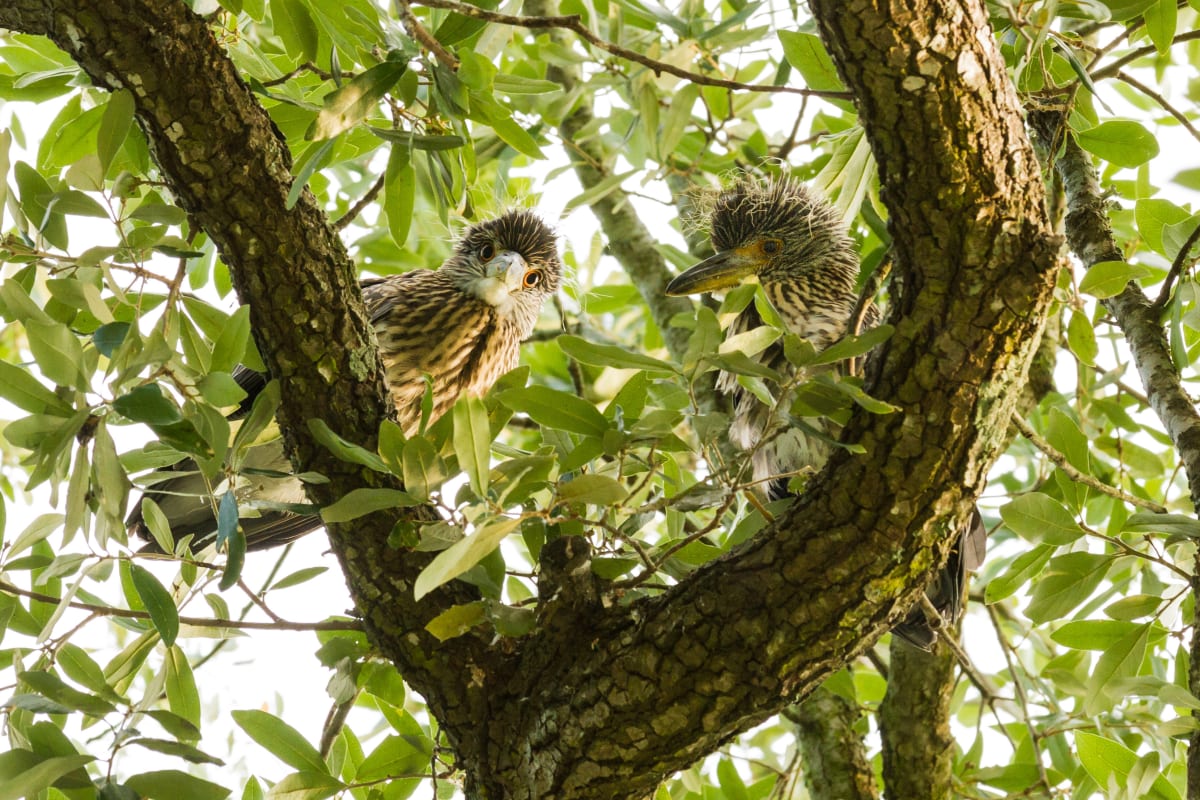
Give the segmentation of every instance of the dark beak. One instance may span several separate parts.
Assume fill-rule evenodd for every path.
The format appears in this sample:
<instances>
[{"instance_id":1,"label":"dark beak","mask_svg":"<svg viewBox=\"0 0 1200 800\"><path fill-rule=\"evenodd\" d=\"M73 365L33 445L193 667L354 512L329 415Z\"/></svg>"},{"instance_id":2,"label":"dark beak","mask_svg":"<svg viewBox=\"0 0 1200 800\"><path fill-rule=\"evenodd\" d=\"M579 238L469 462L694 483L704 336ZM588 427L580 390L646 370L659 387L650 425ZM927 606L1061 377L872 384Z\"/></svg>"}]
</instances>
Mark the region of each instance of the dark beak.
<instances>
[{"instance_id":1,"label":"dark beak","mask_svg":"<svg viewBox=\"0 0 1200 800\"><path fill-rule=\"evenodd\" d=\"M665 291L668 296L680 296L717 291L734 287L746 279L755 275L760 264L757 260L737 250L730 250L721 252L691 267L674 278L668 285Z\"/></svg>"}]
</instances>

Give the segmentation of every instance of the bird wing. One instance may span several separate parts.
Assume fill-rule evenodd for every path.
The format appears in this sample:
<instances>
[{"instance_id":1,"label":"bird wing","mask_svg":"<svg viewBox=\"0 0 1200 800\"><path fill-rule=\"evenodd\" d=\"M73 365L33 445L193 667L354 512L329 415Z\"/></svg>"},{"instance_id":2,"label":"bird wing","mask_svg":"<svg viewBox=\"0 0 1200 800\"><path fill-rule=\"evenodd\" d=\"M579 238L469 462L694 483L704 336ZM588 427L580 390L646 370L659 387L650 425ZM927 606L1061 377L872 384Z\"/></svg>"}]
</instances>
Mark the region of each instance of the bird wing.
<instances>
[{"instance_id":1,"label":"bird wing","mask_svg":"<svg viewBox=\"0 0 1200 800\"><path fill-rule=\"evenodd\" d=\"M364 284L364 298L378 339L399 424L409 436L420 426L421 402L426 390L426 375L432 382L434 420L446 412L461 395L481 395L504 373L518 365L521 331L500 318L493 306L458 287L445 273L420 270L380 279L373 279Z\"/></svg>"}]
</instances>

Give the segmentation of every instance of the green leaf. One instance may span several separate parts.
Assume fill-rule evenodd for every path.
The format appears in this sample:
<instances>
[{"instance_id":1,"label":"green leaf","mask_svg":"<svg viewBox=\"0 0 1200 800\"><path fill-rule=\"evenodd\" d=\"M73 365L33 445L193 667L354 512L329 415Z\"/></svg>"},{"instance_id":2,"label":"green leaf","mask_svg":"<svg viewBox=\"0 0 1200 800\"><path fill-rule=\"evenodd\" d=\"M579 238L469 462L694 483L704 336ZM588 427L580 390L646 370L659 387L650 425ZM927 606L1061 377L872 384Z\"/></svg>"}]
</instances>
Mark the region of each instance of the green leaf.
<instances>
[{"instance_id":1,"label":"green leaf","mask_svg":"<svg viewBox=\"0 0 1200 800\"><path fill-rule=\"evenodd\" d=\"M486 621L485 603L481 601L475 601L470 603L455 605L440 613L426 624L425 629L441 641L445 641L463 635L476 626Z\"/></svg>"},{"instance_id":2,"label":"green leaf","mask_svg":"<svg viewBox=\"0 0 1200 800\"><path fill-rule=\"evenodd\" d=\"M410 154L407 148L395 146L391 150L385 174L383 201L389 232L396 245L403 247L407 239L411 224L416 192L415 172L410 160Z\"/></svg>"},{"instance_id":3,"label":"green leaf","mask_svg":"<svg viewBox=\"0 0 1200 800\"><path fill-rule=\"evenodd\" d=\"M252 739L285 763L297 770L328 774L329 770L319 753L303 736L281 719L264 711L253 709L251 710L236 710L232 712L233 719Z\"/></svg>"},{"instance_id":4,"label":"green leaf","mask_svg":"<svg viewBox=\"0 0 1200 800\"><path fill-rule=\"evenodd\" d=\"M1188 515L1178 514L1159 514L1151 512L1138 512L1131 515L1126 521L1122 529L1122 533L1163 533L1173 536L1184 536L1194 539L1200 539L1200 520Z\"/></svg>"},{"instance_id":5,"label":"green leaf","mask_svg":"<svg viewBox=\"0 0 1200 800\"><path fill-rule=\"evenodd\" d=\"M231 464L234 469L240 469L242 460L247 450L267 427L273 423L280 400L280 390L278 381L272 379L255 398L248 416L241 424L234 438L231 450Z\"/></svg>"},{"instance_id":6,"label":"green leaf","mask_svg":"<svg viewBox=\"0 0 1200 800\"><path fill-rule=\"evenodd\" d=\"M782 333L779 329L768 326L760 326L753 329L736 334L725 339L718 348L718 354L727 355L738 353L751 357L760 353L781 337Z\"/></svg>"},{"instance_id":7,"label":"green leaf","mask_svg":"<svg viewBox=\"0 0 1200 800\"><path fill-rule=\"evenodd\" d=\"M300 569L282 578L271 585L271 590L278 590L293 587L304 583L327 572L329 568L324 566L317 566Z\"/></svg>"},{"instance_id":8,"label":"green leaf","mask_svg":"<svg viewBox=\"0 0 1200 800\"><path fill-rule=\"evenodd\" d=\"M520 125L510 117L491 117L484 123L490 125L499 138L519 152L535 159L541 160L545 157L535 139Z\"/></svg>"},{"instance_id":9,"label":"green leaf","mask_svg":"<svg viewBox=\"0 0 1200 800\"><path fill-rule=\"evenodd\" d=\"M847 336L820 352L812 363L816 365L837 363L846 359L863 355L891 337L894 329L891 325L881 325L855 336Z\"/></svg>"},{"instance_id":10,"label":"green leaf","mask_svg":"<svg viewBox=\"0 0 1200 800\"><path fill-rule=\"evenodd\" d=\"M321 800L334 795L345 788L344 784L327 772L307 771L296 772L285 777L273 786L268 794L269 800Z\"/></svg>"},{"instance_id":11,"label":"green leaf","mask_svg":"<svg viewBox=\"0 0 1200 800\"><path fill-rule=\"evenodd\" d=\"M122 343L131 326L129 322L112 322L101 326L92 333L93 344L99 352L107 358L111 358L113 354Z\"/></svg>"},{"instance_id":12,"label":"green leaf","mask_svg":"<svg viewBox=\"0 0 1200 800\"><path fill-rule=\"evenodd\" d=\"M173 598L152 573L135 563L130 563L130 569L132 582L137 593L166 646L173 645L179 631L179 621L178 610Z\"/></svg>"},{"instance_id":13,"label":"green leaf","mask_svg":"<svg viewBox=\"0 0 1200 800\"><path fill-rule=\"evenodd\" d=\"M66 675L76 682L109 701L120 702L122 699L109 684L101 668L82 647L68 642L58 649L57 663Z\"/></svg>"},{"instance_id":14,"label":"green leaf","mask_svg":"<svg viewBox=\"0 0 1200 800\"><path fill-rule=\"evenodd\" d=\"M1117 741L1084 731L1077 731L1074 735L1076 749L1080 763L1091 777L1102 787L1110 786L1110 778L1115 777L1117 786L1124 786L1139 757L1136 753ZM1152 785L1150 793L1142 796L1142 800L1181 800L1180 795L1164 776L1159 776Z\"/></svg>"},{"instance_id":15,"label":"green leaf","mask_svg":"<svg viewBox=\"0 0 1200 800\"><path fill-rule=\"evenodd\" d=\"M195 678L186 654L177 645L168 648L164 662L166 673L165 689L169 706L172 713L196 728L200 727L202 709Z\"/></svg>"},{"instance_id":16,"label":"green leaf","mask_svg":"<svg viewBox=\"0 0 1200 800\"><path fill-rule=\"evenodd\" d=\"M1045 494L1034 492L1016 498L1001 508L1001 517L1009 528L1027 540L1059 546L1069 544L1085 533L1071 514L1062 504Z\"/></svg>"},{"instance_id":17,"label":"green leaf","mask_svg":"<svg viewBox=\"0 0 1200 800\"><path fill-rule=\"evenodd\" d=\"M1093 715L1112 707L1120 694L1119 682L1137 675L1147 647L1151 624L1131 626L1129 631L1106 648L1088 678L1084 704L1085 713Z\"/></svg>"},{"instance_id":18,"label":"green leaf","mask_svg":"<svg viewBox=\"0 0 1200 800\"><path fill-rule=\"evenodd\" d=\"M405 442L403 450L403 478L405 489L413 496L424 500L429 498L431 492L436 491L446 478L445 467L432 443L421 435Z\"/></svg>"},{"instance_id":19,"label":"green leaf","mask_svg":"<svg viewBox=\"0 0 1200 800\"><path fill-rule=\"evenodd\" d=\"M1090 366L1095 366L1099 351L1094 330L1086 314L1077 310L1072 310L1069 316L1067 331L1067 341L1070 349L1081 363Z\"/></svg>"},{"instance_id":20,"label":"green leaf","mask_svg":"<svg viewBox=\"0 0 1200 800\"><path fill-rule=\"evenodd\" d=\"M112 404L114 410L131 421L146 423L152 425L168 425L182 420L182 415L176 403L165 396L159 384L145 384L115 399Z\"/></svg>"},{"instance_id":21,"label":"green leaf","mask_svg":"<svg viewBox=\"0 0 1200 800\"><path fill-rule=\"evenodd\" d=\"M634 172L628 171L622 173L611 175L598 181L568 201L564 206L562 213L564 217L571 213L576 209L583 206L590 206L617 190L623 181L630 177Z\"/></svg>"},{"instance_id":22,"label":"green leaf","mask_svg":"<svg viewBox=\"0 0 1200 800\"><path fill-rule=\"evenodd\" d=\"M132 125L135 108L133 96L129 89L120 88L110 93L98 130L97 139L97 155L99 159L101 174L106 173L113 158L124 142Z\"/></svg>"},{"instance_id":23,"label":"green leaf","mask_svg":"<svg viewBox=\"0 0 1200 800\"><path fill-rule=\"evenodd\" d=\"M348 83L325 96L322 108L304 136L311 140L329 139L352 128L377 110L380 101L407 70L407 61L389 61L380 63L360 74Z\"/></svg>"},{"instance_id":24,"label":"green leaf","mask_svg":"<svg viewBox=\"0 0 1200 800\"><path fill-rule=\"evenodd\" d=\"M1086 553L1070 553L1053 558L1033 586L1032 597L1025 613L1033 622L1040 623L1065 618L1070 612L1087 599L1102 581L1112 563L1112 556Z\"/></svg>"},{"instance_id":25,"label":"green leaf","mask_svg":"<svg viewBox=\"0 0 1200 800\"><path fill-rule=\"evenodd\" d=\"M124 785L148 800L222 800L231 794L231 790L217 784L177 770L160 770L133 775L124 781Z\"/></svg>"},{"instance_id":26,"label":"green leaf","mask_svg":"<svg viewBox=\"0 0 1200 800\"><path fill-rule=\"evenodd\" d=\"M1116 646L1119 641L1133 632L1140 630L1143 626L1112 620L1077 620L1066 623L1051 633L1052 640L1066 647L1079 650L1096 650L1105 651Z\"/></svg>"},{"instance_id":27,"label":"green leaf","mask_svg":"<svg viewBox=\"0 0 1200 800\"><path fill-rule=\"evenodd\" d=\"M1147 32L1156 49L1161 56L1169 53L1177 28L1178 12L1177 0L1159 0L1155 4L1146 9L1144 17Z\"/></svg>"},{"instance_id":28,"label":"green leaf","mask_svg":"<svg viewBox=\"0 0 1200 800\"><path fill-rule=\"evenodd\" d=\"M1180 224L1191 216L1187 210L1168 200L1159 198L1144 198L1138 200L1135 206L1134 215L1138 232L1150 248L1169 259L1173 259L1177 253L1167 251L1164 243L1163 232L1167 226Z\"/></svg>"},{"instance_id":29,"label":"green leaf","mask_svg":"<svg viewBox=\"0 0 1200 800\"><path fill-rule=\"evenodd\" d=\"M388 469L378 455L346 440L335 433L323 420L315 419L308 419L308 428L316 440L341 460L362 465L378 472L387 473Z\"/></svg>"},{"instance_id":30,"label":"green leaf","mask_svg":"<svg viewBox=\"0 0 1200 800\"><path fill-rule=\"evenodd\" d=\"M486 497L488 487L490 468L490 447L492 439L487 411L481 398L467 396L459 400L453 407L453 439L455 452L460 466L467 474L472 489L479 498Z\"/></svg>"},{"instance_id":31,"label":"green leaf","mask_svg":"<svg viewBox=\"0 0 1200 800\"><path fill-rule=\"evenodd\" d=\"M329 163L335 146L340 139L334 138L315 143L304 151L295 166L295 176L284 205L289 210L295 206L312 176Z\"/></svg>"},{"instance_id":32,"label":"green leaf","mask_svg":"<svg viewBox=\"0 0 1200 800\"><path fill-rule=\"evenodd\" d=\"M845 88L838 75L836 68L821 41L816 35L785 30L780 30L779 39L788 62L799 71L807 88L820 91L844 91Z\"/></svg>"},{"instance_id":33,"label":"green leaf","mask_svg":"<svg viewBox=\"0 0 1200 800\"><path fill-rule=\"evenodd\" d=\"M211 372L202 377L197 383L197 387L206 401L216 408L226 408L240 404L247 396L247 392L239 385L231 374L226 372Z\"/></svg>"},{"instance_id":34,"label":"green leaf","mask_svg":"<svg viewBox=\"0 0 1200 800\"><path fill-rule=\"evenodd\" d=\"M343 523L387 508L405 508L419 505L425 501L404 491L386 488L363 488L353 490L334 503L321 509L321 517L327 523Z\"/></svg>"},{"instance_id":35,"label":"green leaf","mask_svg":"<svg viewBox=\"0 0 1200 800\"><path fill-rule=\"evenodd\" d=\"M833 382L833 386L838 392L847 396L858 405L867 411L874 414L887 414L897 412L900 407L872 397L865 392L857 381L845 379Z\"/></svg>"},{"instance_id":36,"label":"green leaf","mask_svg":"<svg viewBox=\"0 0 1200 800\"><path fill-rule=\"evenodd\" d=\"M316 23L311 13L300 0L270 0L271 16L275 31L283 42L289 57L301 63L313 61L317 58L320 36Z\"/></svg>"},{"instance_id":37,"label":"green leaf","mask_svg":"<svg viewBox=\"0 0 1200 800\"><path fill-rule=\"evenodd\" d=\"M224 761L208 754L191 745L177 741L144 737L127 740L126 745L136 745L155 752L179 757L191 763L202 764L212 764L218 766L224 766Z\"/></svg>"},{"instance_id":38,"label":"green leaf","mask_svg":"<svg viewBox=\"0 0 1200 800\"><path fill-rule=\"evenodd\" d=\"M496 93L510 95L538 95L562 92L563 88L559 82L532 78L506 73L497 73L493 79L493 89Z\"/></svg>"},{"instance_id":39,"label":"green leaf","mask_svg":"<svg viewBox=\"0 0 1200 800\"><path fill-rule=\"evenodd\" d=\"M7 400L19 408L31 414L40 414L48 410L61 415L70 414L72 410L70 406L25 370L11 364L7 361L0 359L0 398Z\"/></svg>"},{"instance_id":40,"label":"green leaf","mask_svg":"<svg viewBox=\"0 0 1200 800\"><path fill-rule=\"evenodd\" d=\"M608 476L595 474L577 475L573 480L558 483L556 499L559 503L579 502L605 506L617 505L627 498L628 492L620 482Z\"/></svg>"},{"instance_id":41,"label":"green leaf","mask_svg":"<svg viewBox=\"0 0 1200 800\"><path fill-rule=\"evenodd\" d=\"M563 334L555 340L564 353L582 363L593 366L640 370L668 374L680 374L679 369L668 362L639 353L632 352L618 346L595 343L577 336Z\"/></svg>"},{"instance_id":42,"label":"green leaf","mask_svg":"<svg viewBox=\"0 0 1200 800\"><path fill-rule=\"evenodd\" d=\"M574 395L552 389L548 387L535 385L521 389L511 389L498 394L499 401L514 411L526 413L539 424L556 429L598 437L608 429L609 423L593 405Z\"/></svg>"},{"instance_id":43,"label":"green leaf","mask_svg":"<svg viewBox=\"0 0 1200 800\"><path fill-rule=\"evenodd\" d=\"M1079 291L1101 299L1115 296L1121 293L1130 281L1136 281L1149 276L1151 272L1144 267L1120 261L1104 261L1096 263L1089 267L1079 285Z\"/></svg>"},{"instance_id":44,"label":"green leaf","mask_svg":"<svg viewBox=\"0 0 1200 800\"><path fill-rule=\"evenodd\" d=\"M87 381L82 372L84 361L83 349L77 336L65 325L55 322L45 322L30 318L24 322L30 349L41 371L51 380L60 385L85 389Z\"/></svg>"},{"instance_id":45,"label":"green leaf","mask_svg":"<svg viewBox=\"0 0 1200 800\"><path fill-rule=\"evenodd\" d=\"M153 719L170 734L179 740L193 743L199 741L201 737L201 732L195 725L188 720L170 711L159 709L152 709L144 712L148 717ZM166 686L170 687L169 679Z\"/></svg>"},{"instance_id":46,"label":"green leaf","mask_svg":"<svg viewBox=\"0 0 1200 800\"><path fill-rule=\"evenodd\" d=\"M210 367L211 371L232 373L234 369L243 359L250 333L249 306L241 306L230 316L213 345Z\"/></svg>"},{"instance_id":47,"label":"green leaf","mask_svg":"<svg viewBox=\"0 0 1200 800\"><path fill-rule=\"evenodd\" d=\"M45 758L15 774L6 775L0 785L0 800L18 800L25 797L34 797L48 789L60 778L94 761L95 757L87 755L72 755ZM40 757L35 754L28 753L34 761ZM28 751L9 751L23 753Z\"/></svg>"},{"instance_id":48,"label":"green leaf","mask_svg":"<svg viewBox=\"0 0 1200 800\"><path fill-rule=\"evenodd\" d=\"M101 323L112 323L114 318L112 312L102 298L99 289L93 284L77 278L47 279L46 285L55 299L74 308L87 311L97 318Z\"/></svg>"},{"instance_id":49,"label":"green leaf","mask_svg":"<svg viewBox=\"0 0 1200 800\"><path fill-rule=\"evenodd\" d=\"M80 691L68 685L54 673L42 671L23 671L18 676L19 680L30 687L38 694L66 708L80 711L91 716L102 716L117 710L113 704L97 696Z\"/></svg>"},{"instance_id":50,"label":"green leaf","mask_svg":"<svg viewBox=\"0 0 1200 800\"><path fill-rule=\"evenodd\" d=\"M1124 167L1137 167L1159 154L1159 146L1156 138L1139 123L1131 120L1110 120L1092 128L1076 133L1076 140L1084 149L1117 166Z\"/></svg>"},{"instance_id":51,"label":"green leaf","mask_svg":"<svg viewBox=\"0 0 1200 800\"><path fill-rule=\"evenodd\" d=\"M500 517L495 519L440 553L419 573L414 586L414 597L418 600L433 590L469 570L496 549L503 538L520 526L521 519Z\"/></svg>"}]
</instances>

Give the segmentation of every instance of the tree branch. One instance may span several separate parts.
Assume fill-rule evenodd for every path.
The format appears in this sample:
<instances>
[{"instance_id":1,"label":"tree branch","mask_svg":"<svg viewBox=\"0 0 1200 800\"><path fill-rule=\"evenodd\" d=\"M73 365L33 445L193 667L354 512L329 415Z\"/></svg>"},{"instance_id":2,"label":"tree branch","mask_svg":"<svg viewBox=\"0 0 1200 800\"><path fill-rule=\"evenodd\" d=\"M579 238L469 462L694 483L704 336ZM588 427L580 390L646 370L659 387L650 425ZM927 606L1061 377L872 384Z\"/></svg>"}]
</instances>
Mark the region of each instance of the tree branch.
<instances>
[{"instance_id":1,"label":"tree branch","mask_svg":"<svg viewBox=\"0 0 1200 800\"><path fill-rule=\"evenodd\" d=\"M248 630L334 631L339 630L362 630L362 624L351 621L331 621L312 623L292 622L280 619L268 622L257 622L241 620L179 616L180 623L197 627ZM150 613L75 601L70 601L68 607L89 611L101 616L151 621ZM15 596L20 596L57 606L63 598L23 589L5 581L0 581L0 591Z\"/></svg>"},{"instance_id":2,"label":"tree branch","mask_svg":"<svg viewBox=\"0 0 1200 800\"><path fill-rule=\"evenodd\" d=\"M1013 424L1028 441L1061 469L1070 480L1083 484L1102 493L1126 503L1144 508L1157 513L1167 513L1168 509L1160 504L1137 497L1109 485L1090 475L1082 473L1071 464L1066 455L1059 451L1032 428L1019 413L1014 413L1012 420Z\"/></svg>"},{"instance_id":3,"label":"tree branch","mask_svg":"<svg viewBox=\"0 0 1200 800\"><path fill-rule=\"evenodd\" d=\"M602 39L586 27L578 15L552 16L552 7L540 3L528 5L535 14L530 16L518 16L491 11L451 0L412 0L412 4L447 10L473 18L489 22L538 30L558 29L571 31L584 40L596 47L624 59L647 67L657 75L665 73L702 85L719 87L731 90L770 93L787 93L836 99L851 99L849 93L817 90L798 87L751 84L694 73L671 64L650 58L641 53Z\"/></svg>"}]
</instances>

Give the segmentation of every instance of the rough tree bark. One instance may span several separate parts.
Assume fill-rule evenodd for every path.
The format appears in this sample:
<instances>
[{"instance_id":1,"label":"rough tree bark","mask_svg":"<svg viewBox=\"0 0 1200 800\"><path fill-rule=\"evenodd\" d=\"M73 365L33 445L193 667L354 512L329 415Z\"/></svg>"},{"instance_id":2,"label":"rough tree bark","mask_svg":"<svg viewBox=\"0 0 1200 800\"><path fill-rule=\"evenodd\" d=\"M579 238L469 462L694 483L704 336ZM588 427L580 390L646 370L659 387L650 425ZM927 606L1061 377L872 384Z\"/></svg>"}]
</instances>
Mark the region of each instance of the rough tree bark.
<instances>
[{"instance_id":1,"label":"rough tree bark","mask_svg":"<svg viewBox=\"0 0 1200 800\"><path fill-rule=\"evenodd\" d=\"M579 624L538 631L518 641L466 636L442 644L423 634L425 620L468 593L453 586L415 603L410 588L423 560L385 544L392 520L382 513L329 533L373 642L424 696L458 751L472 798L641 798L662 778L801 697L866 648L905 612L939 564L996 456L1050 301L1056 244L1045 224L1041 182L1021 126L1020 111L993 43L982 0L914 2L904 12L863 1L813 2L830 48L859 104L875 152L896 241L898 289L891 319L897 330L874 363L869 390L901 410L851 418L845 436L864 445L865 455L838 454L786 514L744 546L656 598L580 615ZM303 421L356 411L339 432L369 445L386 403L349 260L310 199L287 211L288 158L268 119L198 18L176 0L11 0L0 8L0 26L49 35L78 61L98 85L133 90L139 121L178 200L219 245L253 318L271 372L286 384L280 419L297 464L332 478L313 498L321 502L378 479L319 450Z\"/></svg>"}]
</instances>

